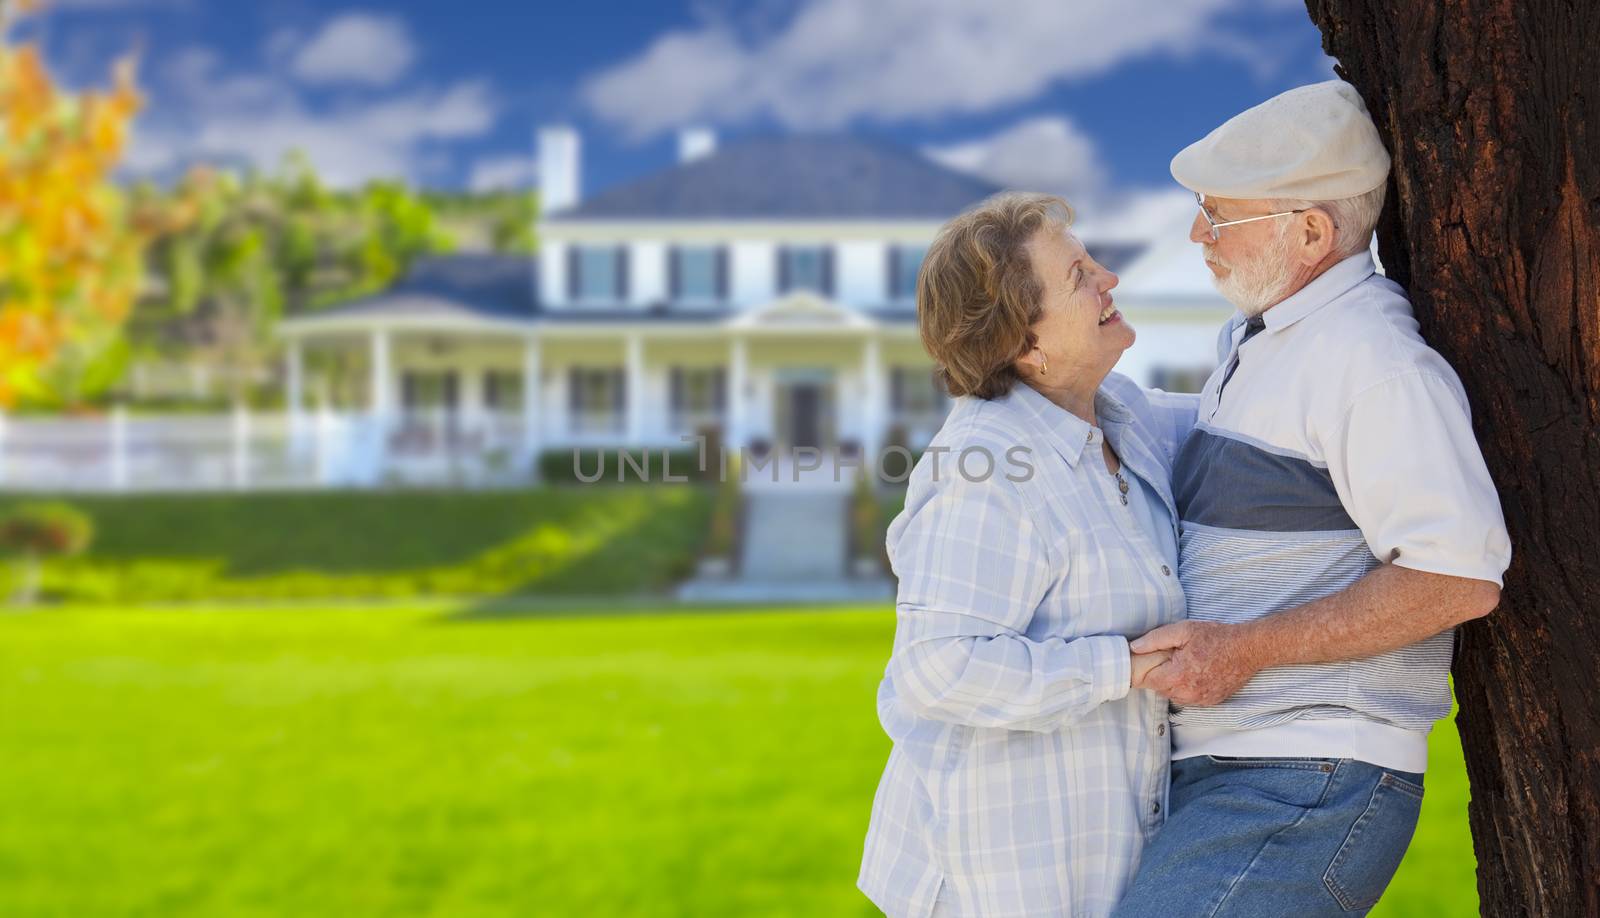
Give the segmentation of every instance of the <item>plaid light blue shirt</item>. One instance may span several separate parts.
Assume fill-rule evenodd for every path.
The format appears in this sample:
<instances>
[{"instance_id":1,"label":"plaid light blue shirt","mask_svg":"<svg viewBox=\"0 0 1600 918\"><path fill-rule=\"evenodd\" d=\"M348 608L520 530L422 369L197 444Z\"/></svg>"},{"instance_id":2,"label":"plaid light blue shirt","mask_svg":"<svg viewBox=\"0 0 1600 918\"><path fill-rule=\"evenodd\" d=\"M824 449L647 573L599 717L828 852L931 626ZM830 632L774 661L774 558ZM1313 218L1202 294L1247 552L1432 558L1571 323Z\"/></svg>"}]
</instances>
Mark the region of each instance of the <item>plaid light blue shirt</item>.
<instances>
[{"instance_id":1,"label":"plaid light blue shirt","mask_svg":"<svg viewBox=\"0 0 1600 918\"><path fill-rule=\"evenodd\" d=\"M889 916L926 918L937 900L948 914L994 918L1108 914L1136 870L1142 845L1164 822L1169 758L1166 700L1148 691L1130 691L1129 639L1184 616L1183 588L1167 560L1177 535L1169 481L1172 455L1194 421L1196 399L1152 391L1113 373L1100 388L1095 409L1103 428L1094 428L1021 383L998 400L961 397L910 478L905 510L890 526L887 545L899 584L895 645L877 696L880 721L894 744L874 801L858 887ZM1120 502L1116 483L1099 455L1103 435L1131 473L1148 482L1162 503L1160 531L1150 532L1150 516ZM993 473L984 478L985 454L993 460Z\"/></svg>"}]
</instances>

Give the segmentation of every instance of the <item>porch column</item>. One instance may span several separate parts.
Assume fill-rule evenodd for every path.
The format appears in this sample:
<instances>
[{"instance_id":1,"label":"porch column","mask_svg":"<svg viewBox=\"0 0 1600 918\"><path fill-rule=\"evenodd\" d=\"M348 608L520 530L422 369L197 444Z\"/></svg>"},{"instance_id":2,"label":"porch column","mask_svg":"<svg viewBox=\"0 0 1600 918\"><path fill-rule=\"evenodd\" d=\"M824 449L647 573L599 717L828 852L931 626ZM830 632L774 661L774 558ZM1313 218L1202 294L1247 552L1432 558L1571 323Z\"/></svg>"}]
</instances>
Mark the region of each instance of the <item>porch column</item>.
<instances>
[{"instance_id":1,"label":"porch column","mask_svg":"<svg viewBox=\"0 0 1600 918\"><path fill-rule=\"evenodd\" d=\"M392 406L390 379L390 338L388 330L380 328L372 331L370 344L371 356L371 368L369 414L369 424L372 435L370 442L372 453L364 460L369 483L377 483L387 466Z\"/></svg>"},{"instance_id":2,"label":"porch column","mask_svg":"<svg viewBox=\"0 0 1600 918\"><path fill-rule=\"evenodd\" d=\"M863 466L869 469L874 467L883 438L888 415L884 401L884 383L879 340L875 337L868 337L863 348L861 372L863 389L862 422L862 434Z\"/></svg>"},{"instance_id":3,"label":"porch column","mask_svg":"<svg viewBox=\"0 0 1600 918\"><path fill-rule=\"evenodd\" d=\"M488 411L484 403L485 393L483 378L486 368L482 365L467 359L456 366L454 371L458 374L457 417L460 431L468 437L483 430Z\"/></svg>"},{"instance_id":4,"label":"porch column","mask_svg":"<svg viewBox=\"0 0 1600 918\"><path fill-rule=\"evenodd\" d=\"M626 442L629 447L642 445L644 437L644 417L643 402L645 395L645 384L643 360L643 343L641 335L633 334L626 337L626 387L625 400L626 422Z\"/></svg>"},{"instance_id":5,"label":"porch column","mask_svg":"<svg viewBox=\"0 0 1600 918\"><path fill-rule=\"evenodd\" d=\"M522 424L523 428L523 449L528 459L531 473L537 477L539 466L538 459L541 451L542 395L541 340L536 336L530 335L525 340L523 360Z\"/></svg>"},{"instance_id":6,"label":"porch column","mask_svg":"<svg viewBox=\"0 0 1600 918\"><path fill-rule=\"evenodd\" d=\"M287 389L286 393L287 411L287 421L290 443L297 450L303 441L304 434L302 346L298 337L290 336L287 341L286 362Z\"/></svg>"},{"instance_id":7,"label":"porch column","mask_svg":"<svg viewBox=\"0 0 1600 918\"><path fill-rule=\"evenodd\" d=\"M724 440L728 449L737 450L746 445L748 417L745 392L748 378L748 365L746 341L741 337L733 337L730 346L727 393L727 420Z\"/></svg>"},{"instance_id":8,"label":"porch column","mask_svg":"<svg viewBox=\"0 0 1600 918\"><path fill-rule=\"evenodd\" d=\"M392 411L390 385L390 343L388 330L379 328L372 331L370 341L371 367L369 413L375 418L386 418Z\"/></svg>"}]
</instances>

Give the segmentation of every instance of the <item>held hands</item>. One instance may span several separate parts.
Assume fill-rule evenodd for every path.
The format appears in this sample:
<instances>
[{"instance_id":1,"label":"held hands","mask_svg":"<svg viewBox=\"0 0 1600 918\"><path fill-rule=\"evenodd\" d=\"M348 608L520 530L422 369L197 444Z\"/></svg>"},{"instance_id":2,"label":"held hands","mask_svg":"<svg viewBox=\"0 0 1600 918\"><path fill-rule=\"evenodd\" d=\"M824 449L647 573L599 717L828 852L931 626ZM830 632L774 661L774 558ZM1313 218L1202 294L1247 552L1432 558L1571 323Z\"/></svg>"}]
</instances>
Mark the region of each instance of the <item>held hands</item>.
<instances>
[{"instance_id":1,"label":"held hands","mask_svg":"<svg viewBox=\"0 0 1600 918\"><path fill-rule=\"evenodd\" d=\"M1181 705L1216 705L1233 695L1262 668L1242 626L1186 620L1159 627L1130 643L1134 663L1132 687L1150 689ZM1141 660L1148 660L1141 677Z\"/></svg>"},{"instance_id":2,"label":"held hands","mask_svg":"<svg viewBox=\"0 0 1600 918\"><path fill-rule=\"evenodd\" d=\"M1171 659L1171 654L1165 650L1148 653L1131 653L1131 672L1130 685L1131 689L1148 688L1145 681L1149 673Z\"/></svg>"}]
</instances>

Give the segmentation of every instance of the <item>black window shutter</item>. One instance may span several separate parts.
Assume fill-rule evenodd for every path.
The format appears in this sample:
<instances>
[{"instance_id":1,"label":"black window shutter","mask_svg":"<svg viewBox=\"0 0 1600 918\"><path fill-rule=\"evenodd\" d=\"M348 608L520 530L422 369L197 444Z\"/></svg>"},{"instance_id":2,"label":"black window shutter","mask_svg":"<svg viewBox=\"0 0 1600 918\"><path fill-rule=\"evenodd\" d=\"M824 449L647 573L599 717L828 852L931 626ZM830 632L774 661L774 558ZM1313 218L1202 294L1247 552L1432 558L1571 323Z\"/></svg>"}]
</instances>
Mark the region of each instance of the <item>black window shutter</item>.
<instances>
[{"instance_id":1,"label":"black window shutter","mask_svg":"<svg viewBox=\"0 0 1600 918\"><path fill-rule=\"evenodd\" d=\"M487 370L483 372L482 391L483 402L486 407L493 409L498 407L497 384L498 380L496 371Z\"/></svg>"},{"instance_id":2,"label":"black window shutter","mask_svg":"<svg viewBox=\"0 0 1600 918\"><path fill-rule=\"evenodd\" d=\"M619 302L626 301L630 296L629 273L629 252L626 245L618 245L616 251L616 298Z\"/></svg>"},{"instance_id":3,"label":"black window shutter","mask_svg":"<svg viewBox=\"0 0 1600 918\"><path fill-rule=\"evenodd\" d=\"M619 421L625 416L627 400L631 396L627 391L627 380L625 370L620 368L612 371L612 377L614 382L613 389L613 407L615 415Z\"/></svg>"},{"instance_id":4,"label":"black window shutter","mask_svg":"<svg viewBox=\"0 0 1600 918\"><path fill-rule=\"evenodd\" d=\"M898 246L890 245L886 251L886 285L888 302L898 301L902 295L900 288L900 252Z\"/></svg>"},{"instance_id":5,"label":"black window shutter","mask_svg":"<svg viewBox=\"0 0 1600 918\"><path fill-rule=\"evenodd\" d=\"M717 248L715 253L716 265L716 280L715 291L717 300L725 302L729 296L729 254L728 247L724 245Z\"/></svg>"},{"instance_id":6,"label":"black window shutter","mask_svg":"<svg viewBox=\"0 0 1600 918\"><path fill-rule=\"evenodd\" d=\"M571 367L568 374L568 396L569 412L576 424L576 418L582 411L583 406L581 389L582 383L582 371L576 367Z\"/></svg>"},{"instance_id":7,"label":"black window shutter","mask_svg":"<svg viewBox=\"0 0 1600 918\"><path fill-rule=\"evenodd\" d=\"M568 250L567 265L567 292L569 301L575 301L579 298L581 287L581 254L578 246L570 246Z\"/></svg>"},{"instance_id":8,"label":"black window shutter","mask_svg":"<svg viewBox=\"0 0 1600 918\"><path fill-rule=\"evenodd\" d=\"M678 301L682 297L681 280L681 269L680 265L681 251L677 246L670 246L667 253L668 282L669 300Z\"/></svg>"},{"instance_id":9,"label":"black window shutter","mask_svg":"<svg viewBox=\"0 0 1600 918\"><path fill-rule=\"evenodd\" d=\"M406 371L401 374L401 397L402 408L408 410L413 408L416 400L414 382L414 373Z\"/></svg>"},{"instance_id":10,"label":"black window shutter","mask_svg":"<svg viewBox=\"0 0 1600 918\"><path fill-rule=\"evenodd\" d=\"M716 367L713 371L713 410L720 414L726 410L727 398L727 372L725 367Z\"/></svg>"},{"instance_id":11,"label":"black window shutter","mask_svg":"<svg viewBox=\"0 0 1600 918\"><path fill-rule=\"evenodd\" d=\"M821 251L821 293L825 296L832 297L834 293L834 275L833 252L832 247L823 247Z\"/></svg>"},{"instance_id":12,"label":"black window shutter","mask_svg":"<svg viewBox=\"0 0 1600 918\"><path fill-rule=\"evenodd\" d=\"M684 382L683 369L679 367L673 367L670 372L670 410L674 415L679 414L683 411L684 401Z\"/></svg>"},{"instance_id":13,"label":"black window shutter","mask_svg":"<svg viewBox=\"0 0 1600 918\"><path fill-rule=\"evenodd\" d=\"M779 294L788 293L790 286L788 250L786 246L778 246L776 250L777 287Z\"/></svg>"},{"instance_id":14,"label":"black window shutter","mask_svg":"<svg viewBox=\"0 0 1600 918\"><path fill-rule=\"evenodd\" d=\"M901 368L895 367L890 370L891 392L890 404L892 410L897 413L903 410L904 402L904 378Z\"/></svg>"}]
</instances>

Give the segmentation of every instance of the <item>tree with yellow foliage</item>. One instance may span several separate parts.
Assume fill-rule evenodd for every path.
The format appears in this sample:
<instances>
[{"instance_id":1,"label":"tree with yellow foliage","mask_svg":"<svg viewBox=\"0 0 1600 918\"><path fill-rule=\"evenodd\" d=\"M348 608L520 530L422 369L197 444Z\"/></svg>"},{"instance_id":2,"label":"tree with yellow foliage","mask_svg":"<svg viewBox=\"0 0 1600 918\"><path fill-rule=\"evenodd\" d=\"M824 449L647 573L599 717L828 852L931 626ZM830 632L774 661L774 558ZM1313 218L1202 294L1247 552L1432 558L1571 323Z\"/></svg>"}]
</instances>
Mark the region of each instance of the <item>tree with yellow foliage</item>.
<instances>
[{"instance_id":1,"label":"tree with yellow foliage","mask_svg":"<svg viewBox=\"0 0 1600 918\"><path fill-rule=\"evenodd\" d=\"M89 367L119 345L121 326L139 290L143 239L111 175L123 151L132 117L140 106L130 59L117 64L112 88L104 92L64 93L55 86L34 43L10 44L7 40L16 17L32 11L33 2L10 4L0 0L0 407L10 407L23 399L71 405L79 400L78 384Z\"/></svg>"}]
</instances>

